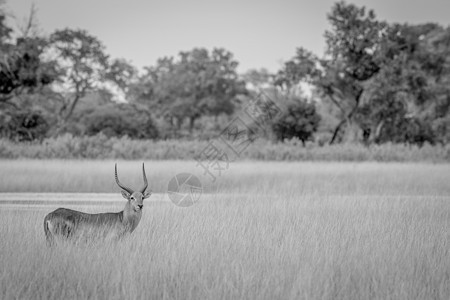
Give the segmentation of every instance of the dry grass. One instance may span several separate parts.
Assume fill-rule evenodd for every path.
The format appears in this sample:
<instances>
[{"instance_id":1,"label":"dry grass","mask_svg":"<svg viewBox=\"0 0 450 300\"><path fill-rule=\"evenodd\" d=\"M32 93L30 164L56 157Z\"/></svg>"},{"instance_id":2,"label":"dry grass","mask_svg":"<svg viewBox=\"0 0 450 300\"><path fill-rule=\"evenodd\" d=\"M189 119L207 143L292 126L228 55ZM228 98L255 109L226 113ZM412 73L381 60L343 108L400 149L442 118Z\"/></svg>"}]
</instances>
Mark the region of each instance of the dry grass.
<instances>
[{"instance_id":1,"label":"dry grass","mask_svg":"<svg viewBox=\"0 0 450 300\"><path fill-rule=\"evenodd\" d=\"M450 187L447 183L450 172L450 164L402 163L392 163L356 162L352 163L334 162L238 162L230 163L228 169L222 172L220 177L215 171L216 181L212 182L211 177L204 174L203 169L194 161L146 161L145 164L151 189L155 192L166 192L169 180L178 173L189 172L198 176L207 192L215 192L231 194L236 193L252 194L257 193L275 195L281 192L287 193L312 195L323 194L334 194L383 195L392 193L403 195L450 195ZM64 160L0 160L0 192L74 192L115 193L119 191L114 179L114 161ZM125 184L138 189L142 184L141 161L117 161L119 177Z\"/></svg>"},{"instance_id":2,"label":"dry grass","mask_svg":"<svg viewBox=\"0 0 450 300\"><path fill-rule=\"evenodd\" d=\"M0 210L0 299L28 298L179 299L448 299L450 294L450 188L447 181L450 176L449 165L378 164L240 163L236 163L209 188L227 193L204 195L200 202L189 208L179 208L170 203L147 201L141 223L131 237L120 243L84 247L62 246L53 251L46 249L42 221L46 211L14 210ZM11 191L49 191L62 186L67 190L74 189L96 191L102 182L112 189L111 162L19 162L0 162L0 167L15 176L17 184L2 172L0 186ZM164 182L177 172L195 170L195 163L183 162L148 162L150 182L155 189L164 190ZM134 175L138 162L120 163L125 173L129 173L131 182L139 181L139 174ZM34 174L44 165L43 171L37 179L22 173ZM62 172L66 177L54 176L54 187L50 179L52 172ZM86 212L94 208L79 207Z\"/></svg>"}]
</instances>

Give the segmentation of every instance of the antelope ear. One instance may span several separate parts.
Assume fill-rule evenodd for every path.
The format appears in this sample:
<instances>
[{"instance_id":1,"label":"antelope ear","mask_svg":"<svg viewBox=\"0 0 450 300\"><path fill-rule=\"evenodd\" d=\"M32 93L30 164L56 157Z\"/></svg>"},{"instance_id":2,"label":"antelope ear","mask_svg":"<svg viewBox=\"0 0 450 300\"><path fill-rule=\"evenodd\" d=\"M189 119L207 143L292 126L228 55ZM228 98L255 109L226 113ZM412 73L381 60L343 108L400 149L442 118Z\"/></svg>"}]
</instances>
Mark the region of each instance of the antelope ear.
<instances>
[{"instance_id":1,"label":"antelope ear","mask_svg":"<svg viewBox=\"0 0 450 300\"><path fill-rule=\"evenodd\" d=\"M129 199L131 195L127 192L123 190L122 189L121 193L124 198L128 200Z\"/></svg>"},{"instance_id":2,"label":"antelope ear","mask_svg":"<svg viewBox=\"0 0 450 300\"><path fill-rule=\"evenodd\" d=\"M152 193L150 192L152 191L148 191L143 194L143 199L149 198Z\"/></svg>"}]
</instances>

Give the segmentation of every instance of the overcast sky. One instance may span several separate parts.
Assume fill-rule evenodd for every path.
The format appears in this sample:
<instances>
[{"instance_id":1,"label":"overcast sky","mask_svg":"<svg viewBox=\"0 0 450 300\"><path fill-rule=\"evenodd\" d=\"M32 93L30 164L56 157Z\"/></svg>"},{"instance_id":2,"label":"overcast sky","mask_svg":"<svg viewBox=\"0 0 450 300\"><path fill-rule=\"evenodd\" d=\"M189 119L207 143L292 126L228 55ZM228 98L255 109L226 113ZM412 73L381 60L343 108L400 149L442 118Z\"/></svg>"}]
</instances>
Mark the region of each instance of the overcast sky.
<instances>
[{"instance_id":1,"label":"overcast sky","mask_svg":"<svg viewBox=\"0 0 450 300\"><path fill-rule=\"evenodd\" d=\"M100 39L107 46L107 51L112 57L125 58L138 67L154 65L157 59L164 56L174 56L180 51L190 50L195 47L222 47L232 52L240 63L239 72L252 68L266 68L272 71L278 70L282 63L293 56L297 47L302 46L321 56L325 45L323 35L328 26L326 16L335 1L329 0L306 1L298 0L254 0L230 0L226 1L204 0L36 0L5 0L9 9L20 21L27 15L33 2L37 5L40 25L43 32L49 34L55 30L67 27L85 29ZM422 23L428 21L437 22L447 27L450 22L450 0L353 0L348 2L374 9L379 19L394 22Z\"/></svg>"}]
</instances>

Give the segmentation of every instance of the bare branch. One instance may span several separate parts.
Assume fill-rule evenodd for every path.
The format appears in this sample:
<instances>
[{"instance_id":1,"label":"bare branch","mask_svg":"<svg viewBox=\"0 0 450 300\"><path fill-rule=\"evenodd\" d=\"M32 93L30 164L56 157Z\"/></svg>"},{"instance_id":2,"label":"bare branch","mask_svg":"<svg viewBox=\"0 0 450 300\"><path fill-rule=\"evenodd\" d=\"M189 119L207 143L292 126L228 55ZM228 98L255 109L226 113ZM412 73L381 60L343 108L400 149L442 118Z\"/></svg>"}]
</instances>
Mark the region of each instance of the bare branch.
<instances>
[{"instance_id":1,"label":"bare branch","mask_svg":"<svg viewBox=\"0 0 450 300\"><path fill-rule=\"evenodd\" d=\"M23 20L23 24L22 25L18 24L19 33L20 31L22 37L26 38L27 37L34 37L38 35L39 33L39 26L37 18L37 14L38 10L34 2L31 6L30 8L30 12L27 18Z\"/></svg>"}]
</instances>

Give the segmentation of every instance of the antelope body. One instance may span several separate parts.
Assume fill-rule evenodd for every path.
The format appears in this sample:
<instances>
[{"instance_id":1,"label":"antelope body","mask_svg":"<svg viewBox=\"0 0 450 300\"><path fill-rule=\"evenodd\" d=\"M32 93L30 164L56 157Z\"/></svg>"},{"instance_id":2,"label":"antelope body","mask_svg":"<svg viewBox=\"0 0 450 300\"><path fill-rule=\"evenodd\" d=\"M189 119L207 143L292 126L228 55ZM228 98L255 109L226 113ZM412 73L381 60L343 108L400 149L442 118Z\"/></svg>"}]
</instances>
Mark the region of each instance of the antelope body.
<instances>
[{"instance_id":1,"label":"antelope body","mask_svg":"<svg viewBox=\"0 0 450 300\"><path fill-rule=\"evenodd\" d=\"M146 192L148 185L144 164L143 165L143 173L144 185L142 189L135 191L120 183L117 173L117 163L115 166L115 178L116 182L121 189L121 194L127 201L123 210L115 213L108 213L90 214L64 208L59 208L47 215L44 219L44 230L48 246L54 245L55 238L64 239L94 239L101 238L114 239L119 238L133 231L138 225L142 216L143 200L151 195L151 192Z\"/></svg>"}]
</instances>

